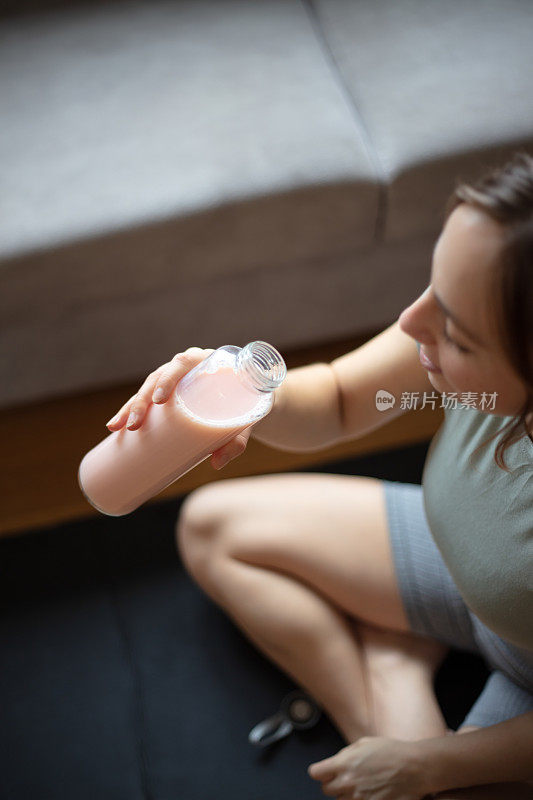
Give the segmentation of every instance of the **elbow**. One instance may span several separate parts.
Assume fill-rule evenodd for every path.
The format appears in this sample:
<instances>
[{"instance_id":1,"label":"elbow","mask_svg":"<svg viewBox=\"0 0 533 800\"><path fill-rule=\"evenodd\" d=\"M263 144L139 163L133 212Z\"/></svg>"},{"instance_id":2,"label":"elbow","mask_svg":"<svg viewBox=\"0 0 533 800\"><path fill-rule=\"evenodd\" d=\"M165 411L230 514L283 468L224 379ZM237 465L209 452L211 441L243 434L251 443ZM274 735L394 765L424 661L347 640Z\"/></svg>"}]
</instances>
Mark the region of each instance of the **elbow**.
<instances>
[{"instance_id":1,"label":"elbow","mask_svg":"<svg viewBox=\"0 0 533 800\"><path fill-rule=\"evenodd\" d=\"M335 396L336 398L335 415L335 438L342 440L345 434L346 428L346 410L344 397L341 387L340 380L332 363L327 363L331 373Z\"/></svg>"}]
</instances>

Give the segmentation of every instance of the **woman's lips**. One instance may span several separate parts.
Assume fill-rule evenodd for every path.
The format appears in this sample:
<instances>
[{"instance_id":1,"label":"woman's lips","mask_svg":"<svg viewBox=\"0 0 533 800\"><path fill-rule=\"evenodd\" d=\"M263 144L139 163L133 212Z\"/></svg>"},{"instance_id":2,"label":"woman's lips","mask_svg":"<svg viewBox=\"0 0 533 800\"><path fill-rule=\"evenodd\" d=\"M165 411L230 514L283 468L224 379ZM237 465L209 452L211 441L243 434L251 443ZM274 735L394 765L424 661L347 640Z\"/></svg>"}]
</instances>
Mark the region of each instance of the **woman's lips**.
<instances>
[{"instance_id":1,"label":"woman's lips","mask_svg":"<svg viewBox=\"0 0 533 800\"><path fill-rule=\"evenodd\" d=\"M441 373L441 370L435 365L433 363L427 356L423 350L420 346L419 355L420 361L423 367L429 371L437 373Z\"/></svg>"}]
</instances>

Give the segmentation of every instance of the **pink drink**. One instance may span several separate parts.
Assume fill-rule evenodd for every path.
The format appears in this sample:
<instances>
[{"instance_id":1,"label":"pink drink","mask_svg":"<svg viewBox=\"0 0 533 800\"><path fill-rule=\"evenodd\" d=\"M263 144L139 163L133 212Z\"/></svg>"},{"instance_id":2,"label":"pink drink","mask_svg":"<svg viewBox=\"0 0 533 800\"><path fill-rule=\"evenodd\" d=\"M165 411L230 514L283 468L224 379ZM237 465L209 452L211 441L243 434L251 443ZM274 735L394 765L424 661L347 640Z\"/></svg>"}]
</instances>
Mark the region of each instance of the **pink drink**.
<instances>
[{"instance_id":1,"label":"pink drink","mask_svg":"<svg viewBox=\"0 0 533 800\"><path fill-rule=\"evenodd\" d=\"M197 465L242 430L262 418L271 410L273 403L272 391L258 391L243 372L223 363L213 370L206 369L207 359L181 380L173 395L162 405L151 404L141 427L133 432L124 428L111 434L85 455L79 467L78 480L85 497L98 510L109 515L120 516L131 512ZM230 349L239 350L231 345L218 350Z\"/></svg>"}]
</instances>

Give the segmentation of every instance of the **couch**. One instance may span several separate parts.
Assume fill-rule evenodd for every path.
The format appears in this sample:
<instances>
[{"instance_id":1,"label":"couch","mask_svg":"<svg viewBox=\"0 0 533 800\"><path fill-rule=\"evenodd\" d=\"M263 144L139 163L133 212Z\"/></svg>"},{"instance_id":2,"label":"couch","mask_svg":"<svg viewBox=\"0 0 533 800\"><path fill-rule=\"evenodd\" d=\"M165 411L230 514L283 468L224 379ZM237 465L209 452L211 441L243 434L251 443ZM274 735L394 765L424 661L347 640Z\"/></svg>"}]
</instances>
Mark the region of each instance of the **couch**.
<instances>
[{"instance_id":1,"label":"couch","mask_svg":"<svg viewBox=\"0 0 533 800\"><path fill-rule=\"evenodd\" d=\"M520 149L533 148L533 104L531 100L533 5L527 0L472 0L377 2L373 0L231 0L67 2L26 0L3 3L0 75L2 189L0 239L0 407L12 408L136 380L188 346L215 347L263 338L281 349L332 341L389 325L428 282L432 246L441 226L443 205L457 178L471 178Z\"/></svg>"}]
</instances>

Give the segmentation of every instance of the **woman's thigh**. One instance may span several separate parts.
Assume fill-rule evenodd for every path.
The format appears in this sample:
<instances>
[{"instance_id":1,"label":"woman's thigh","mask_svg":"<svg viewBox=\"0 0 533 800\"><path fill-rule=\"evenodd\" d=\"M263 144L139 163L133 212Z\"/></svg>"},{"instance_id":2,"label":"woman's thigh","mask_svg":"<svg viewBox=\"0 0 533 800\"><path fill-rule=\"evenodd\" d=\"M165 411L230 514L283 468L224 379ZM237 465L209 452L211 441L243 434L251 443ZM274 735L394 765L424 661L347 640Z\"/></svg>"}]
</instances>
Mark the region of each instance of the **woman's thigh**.
<instances>
[{"instance_id":1,"label":"woman's thigh","mask_svg":"<svg viewBox=\"0 0 533 800\"><path fill-rule=\"evenodd\" d=\"M232 557L251 564L280 571L304 582L351 616L381 627L399 631L410 631L398 587L390 543L386 510L382 481L372 478L315 473L291 473L232 479L209 484L191 493L183 505L178 520L178 547L188 566L217 557Z\"/></svg>"}]
</instances>

